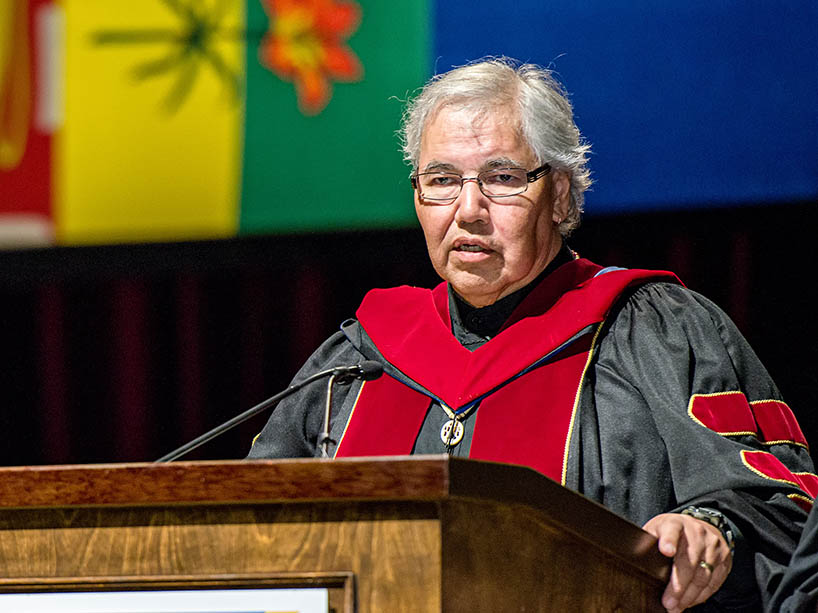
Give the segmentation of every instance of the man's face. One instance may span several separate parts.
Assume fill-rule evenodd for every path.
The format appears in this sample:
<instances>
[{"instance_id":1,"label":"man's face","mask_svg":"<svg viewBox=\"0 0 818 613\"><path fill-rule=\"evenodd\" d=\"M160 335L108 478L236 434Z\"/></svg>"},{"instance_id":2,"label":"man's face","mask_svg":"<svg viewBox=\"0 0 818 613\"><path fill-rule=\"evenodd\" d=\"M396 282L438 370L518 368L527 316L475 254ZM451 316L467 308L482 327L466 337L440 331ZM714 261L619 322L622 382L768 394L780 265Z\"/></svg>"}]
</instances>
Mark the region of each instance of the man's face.
<instances>
[{"instance_id":1,"label":"man's face","mask_svg":"<svg viewBox=\"0 0 818 613\"><path fill-rule=\"evenodd\" d=\"M492 200L483 195L475 181L465 182L458 198L451 204L425 204L415 191L415 209L426 238L427 247L434 269L468 302L477 307L489 305L533 281L554 257L562 245L557 225L568 211L570 181L564 173L552 171L548 175L528 185L528 190L519 195ZM418 171L442 170L472 177L485 170L499 166L513 166L532 170L536 165L534 154L518 134L516 114L500 109L492 115L478 116L468 110L444 107L424 129Z\"/></svg>"}]
</instances>

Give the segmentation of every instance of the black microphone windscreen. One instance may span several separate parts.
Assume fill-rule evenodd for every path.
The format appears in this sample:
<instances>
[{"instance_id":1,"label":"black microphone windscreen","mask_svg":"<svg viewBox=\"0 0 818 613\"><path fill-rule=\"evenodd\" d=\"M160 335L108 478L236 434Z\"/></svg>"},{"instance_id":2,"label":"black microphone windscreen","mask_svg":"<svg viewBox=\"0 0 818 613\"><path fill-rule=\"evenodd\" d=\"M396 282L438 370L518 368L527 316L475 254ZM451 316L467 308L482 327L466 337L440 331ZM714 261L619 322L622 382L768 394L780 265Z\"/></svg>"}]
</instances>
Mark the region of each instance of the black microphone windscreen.
<instances>
[{"instance_id":1,"label":"black microphone windscreen","mask_svg":"<svg viewBox=\"0 0 818 613\"><path fill-rule=\"evenodd\" d=\"M366 381L374 380L380 377L383 373L383 367L381 363L371 360L366 360L359 364L360 372L360 378Z\"/></svg>"}]
</instances>

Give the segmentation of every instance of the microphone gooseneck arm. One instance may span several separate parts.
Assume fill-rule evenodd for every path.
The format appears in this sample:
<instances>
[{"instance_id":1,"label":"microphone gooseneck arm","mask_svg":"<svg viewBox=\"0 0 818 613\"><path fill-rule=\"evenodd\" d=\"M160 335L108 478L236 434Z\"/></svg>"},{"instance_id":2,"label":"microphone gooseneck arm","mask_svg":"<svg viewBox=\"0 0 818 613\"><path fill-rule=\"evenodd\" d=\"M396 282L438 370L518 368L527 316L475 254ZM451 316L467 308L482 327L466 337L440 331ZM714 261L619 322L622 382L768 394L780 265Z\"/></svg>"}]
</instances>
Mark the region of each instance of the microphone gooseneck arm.
<instances>
[{"instance_id":1,"label":"microphone gooseneck arm","mask_svg":"<svg viewBox=\"0 0 818 613\"><path fill-rule=\"evenodd\" d=\"M299 382L293 384L281 392L236 416L222 424L163 456L156 460L155 463L163 463L175 460L224 433L284 399L312 382L327 377L332 377L331 382L337 378L339 383L349 383L355 379L371 380L380 376L384 370L380 363L368 360L356 365L335 367L314 374Z\"/></svg>"},{"instance_id":2,"label":"microphone gooseneck arm","mask_svg":"<svg viewBox=\"0 0 818 613\"><path fill-rule=\"evenodd\" d=\"M329 429L330 425L332 398L332 389L336 381L337 375L332 375L328 381L327 388L324 415L322 432L320 433L319 445L321 449L321 458L329 458L328 448L330 443L336 443L331 439ZM339 384L345 384L345 381L339 380Z\"/></svg>"},{"instance_id":3,"label":"microphone gooseneck arm","mask_svg":"<svg viewBox=\"0 0 818 613\"><path fill-rule=\"evenodd\" d=\"M340 385L347 385L351 383L353 379L361 379L365 382L379 378L383 372L383 366L379 362L368 360L357 365L358 370L350 374L333 374L328 381L324 413L323 428L320 434L319 443L322 458L329 458L329 443L338 443L330 437L330 424L331 414L333 385L337 383Z\"/></svg>"}]
</instances>

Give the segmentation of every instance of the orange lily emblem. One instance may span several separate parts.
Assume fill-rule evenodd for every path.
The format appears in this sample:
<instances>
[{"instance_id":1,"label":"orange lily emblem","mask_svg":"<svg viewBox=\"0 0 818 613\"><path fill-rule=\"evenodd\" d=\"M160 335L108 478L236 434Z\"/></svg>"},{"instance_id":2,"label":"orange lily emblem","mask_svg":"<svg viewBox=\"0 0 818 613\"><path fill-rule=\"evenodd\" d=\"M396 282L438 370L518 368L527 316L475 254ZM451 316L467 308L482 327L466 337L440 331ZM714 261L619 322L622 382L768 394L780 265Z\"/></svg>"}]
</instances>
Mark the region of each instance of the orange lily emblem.
<instances>
[{"instance_id":1,"label":"orange lily emblem","mask_svg":"<svg viewBox=\"0 0 818 613\"><path fill-rule=\"evenodd\" d=\"M271 20L270 29L262 42L260 50L260 61L280 78L294 82L300 107L303 113L313 115L320 113L326 106L332 95L331 81L352 82L362 79L363 69L357 57L346 45L346 41L358 28L361 18L361 7L352 1L323 0L261 0Z\"/></svg>"}]
</instances>

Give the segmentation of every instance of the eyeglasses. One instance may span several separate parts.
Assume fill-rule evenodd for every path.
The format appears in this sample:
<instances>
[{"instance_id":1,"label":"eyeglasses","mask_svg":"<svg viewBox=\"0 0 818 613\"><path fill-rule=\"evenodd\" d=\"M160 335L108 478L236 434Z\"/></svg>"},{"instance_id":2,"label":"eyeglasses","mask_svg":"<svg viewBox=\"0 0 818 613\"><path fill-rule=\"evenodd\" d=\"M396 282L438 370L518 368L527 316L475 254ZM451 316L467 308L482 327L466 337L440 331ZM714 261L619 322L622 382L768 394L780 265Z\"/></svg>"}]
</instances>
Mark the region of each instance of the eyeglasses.
<instances>
[{"instance_id":1,"label":"eyeglasses","mask_svg":"<svg viewBox=\"0 0 818 613\"><path fill-rule=\"evenodd\" d=\"M476 181L482 193L489 198L503 198L521 194L526 191L529 183L536 181L550 172L551 166L547 163L531 171L527 171L522 168L494 168L481 172L475 177L465 177L456 173L436 171L417 173L410 178L413 188L417 190L421 201L431 204L450 204L456 200L460 194L464 183L468 181Z\"/></svg>"}]
</instances>

